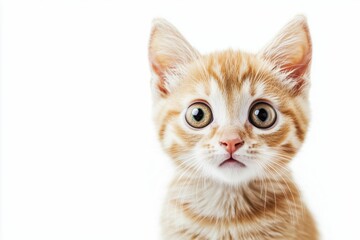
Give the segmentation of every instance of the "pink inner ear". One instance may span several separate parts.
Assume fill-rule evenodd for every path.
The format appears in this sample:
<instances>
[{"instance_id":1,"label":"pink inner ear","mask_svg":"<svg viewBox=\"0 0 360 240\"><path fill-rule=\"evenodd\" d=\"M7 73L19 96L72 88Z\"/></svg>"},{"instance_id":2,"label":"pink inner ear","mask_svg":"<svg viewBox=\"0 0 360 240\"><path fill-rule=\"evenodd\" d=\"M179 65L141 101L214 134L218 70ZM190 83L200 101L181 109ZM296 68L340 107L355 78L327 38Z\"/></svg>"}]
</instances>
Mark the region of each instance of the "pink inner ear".
<instances>
[{"instance_id":1,"label":"pink inner ear","mask_svg":"<svg viewBox=\"0 0 360 240\"><path fill-rule=\"evenodd\" d=\"M169 93L167 89L165 87L166 82L165 79L163 71L161 71L161 67L158 67L152 60L151 62L151 66L154 72L158 77L158 82L157 80L156 86L162 96L164 96L168 94Z\"/></svg>"},{"instance_id":2,"label":"pink inner ear","mask_svg":"<svg viewBox=\"0 0 360 240\"><path fill-rule=\"evenodd\" d=\"M293 78L297 78L301 77L306 74L310 64L311 60L311 54L312 56L311 49L311 43L309 39L307 45L309 46L305 46L303 47L308 49L302 49L302 54L300 55L303 55L301 59L294 59L284 64L281 68L285 71L290 73L289 76Z\"/></svg>"},{"instance_id":3,"label":"pink inner ear","mask_svg":"<svg viewBox=\"0 0 360 240\"><path fill-rule=\"evenodd\" d=\"M288 77L294 81L295 85L292 86L295 93L301 93L301 91L307 83L311 60L312 52L312 47L310 35L306 20L303 16L298 16L286 26L277 36L265 49L263 52L263 56L275 64L283 72L287 73Z\"/></svg>"},{"instance_id":4,"label":"pink inner ear","mask_svg":"<svg viewBox=\"0 0 360 240\"><path fill-rule=\"evenodd\" d=\"M306 75L310 66L311 58L311 52L308 52L310 53L304 55L303 59L300 60L299 63L293 64L289 63L282 66L283 71L288 72L289 72L289 77L295 79L296 83L295 87L293 89L295 93L300 93L306 83L306 79L304 79L304 75Z\"/></svg>"},{"instance_id":5,"label":"pink inner ear","mask_svg":"<svg viewBox=\"0 0 360 240\"><path fill-rule=\"evenodd\" d=\"M166 73L173 68L180 64L183 64L191 61L198 57L199 57L199 53L192 47L180 33L177 29L164 19L158 19L154 20L150 38L149 49L149 55L150 65L153 72L156 77L153 78L154 82L154 86L158 94L164 97L169 94L168 84L170 80L166 79Z\"/></svg>"}]
</instances>

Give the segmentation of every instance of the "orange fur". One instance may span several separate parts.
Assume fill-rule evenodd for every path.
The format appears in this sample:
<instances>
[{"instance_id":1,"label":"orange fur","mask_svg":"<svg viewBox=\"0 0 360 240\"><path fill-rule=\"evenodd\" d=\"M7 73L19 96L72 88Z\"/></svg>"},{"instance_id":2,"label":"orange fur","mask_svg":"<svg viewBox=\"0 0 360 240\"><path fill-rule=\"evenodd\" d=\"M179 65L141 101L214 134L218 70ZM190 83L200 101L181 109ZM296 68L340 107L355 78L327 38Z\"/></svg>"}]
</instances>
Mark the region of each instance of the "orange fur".
<instances>
[{"instance_id":1,"label":"orange fur","mask_svg":"<svg viewBox=\"0 0 360 240\"><path fill-rule=\"evenodd\" d=\"M154 100L154 116L160 140L165 151L174 162L177 170L175 179L171 183L162 218L163 239L238 239L317 240L318 236L314 220L302 200L287 164L298 151L305 138L309 122L307 97L308 93L311 52L311 43L309 31L304 17L298 17L283 29L273 42L257 54L228 50L207 55L200 55L181 35L173 26L163 20L155 20L150 40L149 55L153 77L152 81ZM218 161L225 153L219 142L229 134L238 136L246 144L233 153L246 163L244 168L221 169ZM274 126L267 129L259 129L248 121L248 112L253 103L263 101L272 105L276 110L278 118ZM202 129L195 129L188 125L184 119L184 111L194 102L203 101L212 108L213 122Z\"/></svg>"}]
</instances>

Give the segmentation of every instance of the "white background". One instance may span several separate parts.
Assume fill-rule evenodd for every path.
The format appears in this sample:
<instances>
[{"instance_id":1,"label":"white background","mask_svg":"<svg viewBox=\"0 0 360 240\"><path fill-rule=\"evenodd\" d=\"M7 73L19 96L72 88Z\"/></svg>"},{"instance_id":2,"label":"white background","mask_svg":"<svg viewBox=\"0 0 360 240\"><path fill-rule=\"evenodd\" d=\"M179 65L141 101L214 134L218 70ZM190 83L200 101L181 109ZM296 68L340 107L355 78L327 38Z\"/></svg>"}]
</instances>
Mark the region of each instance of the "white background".
<instances>
[{"instance_id":1,"label":"white background","mask_svg":"<svg viewBox=\"0 0 360 240\"><path fill-rule=\"evenodd\" d=\"M359 222L360 206L360 159L359 155L360 119L359 103L360 4L355 1L322 2L322 4L300 1L243 2L239 1L130 1L91 0L33 1L2 0L1 29L1 187L1 240L104 239L132 239L139 240L159 238L159 215L167 184L172 174L171 163L159 148L151 117L150 76L147 58L147 45L152 17L164 17L176 25L192 44L203 53L233 47L255 52L271 39L295 14L302 13L307 15L312 34L314 50L311 93L312 121L306 144L291 166L306 200L317 219L324 240L360 240Z\"/></svg>"}]
</instances>

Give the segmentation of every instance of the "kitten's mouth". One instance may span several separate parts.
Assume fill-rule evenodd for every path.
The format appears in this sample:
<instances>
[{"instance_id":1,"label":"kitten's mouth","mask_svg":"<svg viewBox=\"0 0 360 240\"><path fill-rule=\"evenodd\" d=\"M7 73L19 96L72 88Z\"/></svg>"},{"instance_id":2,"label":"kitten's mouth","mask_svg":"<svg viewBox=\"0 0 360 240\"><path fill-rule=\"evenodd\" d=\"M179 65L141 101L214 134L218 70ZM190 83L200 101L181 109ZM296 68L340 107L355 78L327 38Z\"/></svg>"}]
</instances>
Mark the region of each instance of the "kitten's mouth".
<instances>
[{"instance_id":1,"label":"kitten's mouth","mask_svg":"<svg viewBox=\"0 0 360 240\"><path fill-rule=\"evenodd\" d=\"M247 166L243 163L237 160L232 158L231 156L230 158L222 162L219 166L220 167L226 167L224 166L229 167L245 167Z\"/></svg>"}]
</instances>

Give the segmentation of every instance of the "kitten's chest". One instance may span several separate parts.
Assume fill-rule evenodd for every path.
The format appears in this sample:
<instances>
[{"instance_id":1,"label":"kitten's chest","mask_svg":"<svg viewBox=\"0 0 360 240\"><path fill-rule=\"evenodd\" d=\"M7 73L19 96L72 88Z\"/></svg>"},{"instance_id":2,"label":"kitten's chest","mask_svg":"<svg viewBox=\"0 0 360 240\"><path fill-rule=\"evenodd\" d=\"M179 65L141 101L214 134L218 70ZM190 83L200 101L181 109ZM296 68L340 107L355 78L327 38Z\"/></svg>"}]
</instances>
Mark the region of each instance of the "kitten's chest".
<instances>
[{"instance_id":1,"label":"kitten's chest","mask_svg":"<svg viewBox=\"0 0 360 240\"><path fill-rule=\"evenodd\" d=\"M163 216L163 233L164 239L175 239L182 240L186 239L207 240L253 240L255 239L260 240L284 240L293 239L284 237L284 232L290 232L287 230L281 228L285 227L275 219L272 221L257 219L259 220L250 222L246 221L229 222L219 221L219 219L212 219L204 217L202 218L198 218L173 208L172 216L168 216L169 212ZM286 226L287 229L290 226Z\"/></svg>"},{"instance_id":2,"label":"kitten's chest","mask_svg":"<svg viewBox=\"0 0 360 240\"><path fill-rule=\"evenodd\" d=\"M264 217L260 217L252 219L246 216L242 216L234 210L228 205L230 209L219 209L219 207L215 208L196 206L201 209L200 214L193 209L190 204L179 204L171 203L168 209L164 209L163 221L163 225L168 232L163 235L168 237L163 239L186 239L209 240L232 240L236 239L241 240L251 240L255 239L260 240L278 239L276 240L286 239L278 232L284 232L281 228L281 222L276 219L271 219Z\"/></svg>"},{"instance_id":3,"label":"kitten's chest","mask_svg":"<svg viewBox=\"0 0 360 240\"><path fill-rule=\"evenodd\" d=\"M284 220L282 212L278 210L274 215L274 208L270 205L266 206L264 199L262 197L248 189L239 189L223 188L216 186L202 184L202 186L193 186L189 185L185 187L175 188L171 188L168 198L167 205L164 210L163 221L167 225L167 229L172 229L179 233L185 235L181 239L244 239L282 239L278 232L284 232L285 228L290 227L283 224ZM168 239L177 239L170 236Z\"/></svg>"},{"instance_id":4,"label":"kitten's chest","mask_svg":"<svg viewBox=\"0 0 360 240\"><path fill-rule=\"evenodd\" d=\"M233 188L225 186L219 186L215 184L208 184L205 183L201 184L182 186L174 186L170 191L169 200L176 208L180 208L183 213L191 218L208 224L221 222L222 225L227 225L241 221L243 223L256 215L257 217L261 217L261 215L267 208L265 201L266 196L262 196L250 189L237 188Z\"/></svg>"}]
</instances>

